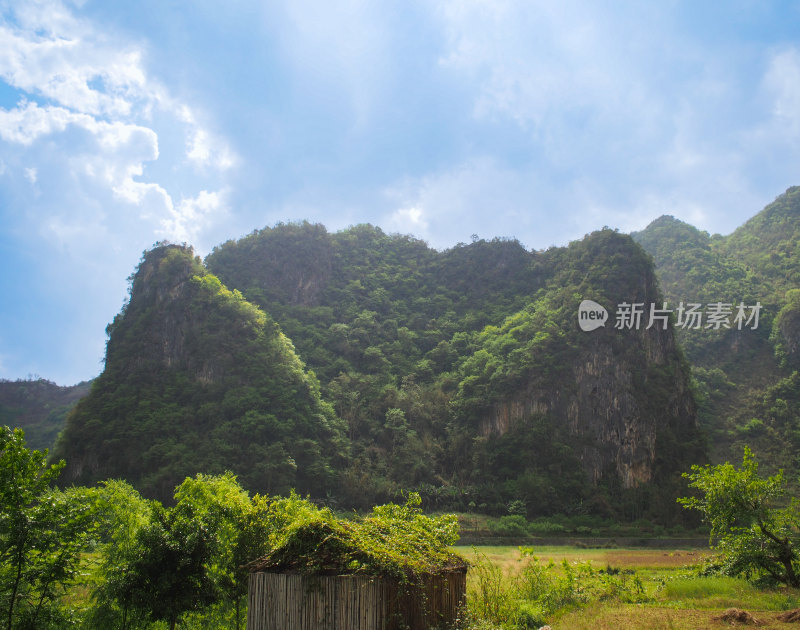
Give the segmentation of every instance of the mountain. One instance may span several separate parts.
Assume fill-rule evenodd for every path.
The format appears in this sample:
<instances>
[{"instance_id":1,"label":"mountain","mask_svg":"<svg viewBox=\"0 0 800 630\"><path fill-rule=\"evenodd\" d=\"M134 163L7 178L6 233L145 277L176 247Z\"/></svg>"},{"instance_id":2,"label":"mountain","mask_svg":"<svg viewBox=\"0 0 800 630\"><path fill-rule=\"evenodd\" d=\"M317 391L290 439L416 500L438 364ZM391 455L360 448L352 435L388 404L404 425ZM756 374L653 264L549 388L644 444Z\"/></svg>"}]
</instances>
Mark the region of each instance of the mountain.
<instances>
[{"instance_id":1,"label":"mountain","mask_svg":"<svg viewBox=\"0 0 800 630\"><path fill-rule=\"evenodd\" d=\"M186 474L233 469L251 491L283 492L292 486L339 506L360 507L395 498L401 490L418 489L429 507L504 513L511 501L527 505L528 515L588 511L616 518L672 518L682 472L697 462L737 460L745 443L751 445L766 468L800 472L800 292L799 288L800 188L792 188L729 236L710 235L672 217L661 217L631 237L603 229L565 247L535 252L510 239L478 240L438 252L419 240L362 224L334 234L309 222L276 225L220 245L202 262L186 247L163 244L146 253L133 278L128 304L110 326L105 369L70 415L54 455L67 458L69 480L85 483L112 476L127 478L150 496L166 497ZM34 439L51 440L67 407L48 402L29 414L26 405L53 383L0 383L0 411L10 423L48 419L50 433ZM680 327L679 304L731 304L729 326ZM621 307L637 303L673 311L669 327L620 326ZM606 325L585 333L578 325L578 305L589 298L610 312ZM758 303L758 318L739 328L733 318L739 305L750 315Z\"/></svg>"},{"instance_id":2,"label":"mountain","mask_svg":"<svg viewBox=\"0 0 800 630\"><path fill-rule=\"evenodd\" d=\"M418 487L435 504L473 503L500 512L510 500L521 499L540 512L564 510L586 498L608 506L607 493L643 494L634 491L704 456L696 429L687 368L669 332L641 331L626 335L608 329L588 335L577 328L577 310L581 294L611 304L638 296L655 300L658 290L650 261L628 236L602 231L566 248L530 253L514 240L478 241L438 253L412 237L387 235L372 226L359 226L331 235L321 226L304 223L271 227L217 247L206 259L206 266L224 282L273 315L323 384L323 394L347 423L354 454L340 486L341 500L350 505L366 497L389 498L401 488ZM671 452L673 435L683 433L688 447ZM505 452L522 439L528 448Z\"/></svg>"},{"instance_id":3,"label":"mountain","mask_svg":"<svg viewBox=\"0 0 800 630\"><path fill-rule=\"evenodd\" d=\"M291 343L269 316L226 287L203 267L190 248L164 244L146 253L133 277L128 304L109 326L105 370L93 383L89 394L73 409L54 450L54 458L66 458L65 480L82 484L108 478L124 478L148 495L167 500L184 477L200 472L217 474L233 468L246 486L269 492L287 492L292 486L303 492L332 484L338 460L346 456L341 429L331 406L321 400L317 379L304 368Z\"/></svg>"},{"instance_id":4,"label":"mountain","mask_svg":"<svg viewBox=\"0 0 800 630\"><path fill-rule=\"evenodd\" d=\"M713 461L739 460L744 444L750 445L768 469L786 468L788 478L796 478L800 468L797 454L800 450L800 391L795 371L800 367L800 197L800 188L792 187L729 236L710 235L671 217L661 217L633 236L654 259L666 300L672 304L694 302L707 305L719 302L732 304L761 305L758 327L720 329L678 329L678 337L692 365L697 387L700 421L711 439Z\"/></svg>"},{"instance_id":5,"label":"mountain","mask_svg":"<svg viewBox=\"0 0 800 630\"><path fill-rule=\"evenodd\" d=\"M430 508L473 509L503 514L512 500L525 504L530 515L584 510L613 517L671 517L682 471L704 458L705 446L697 426L689 369L670 329L605 327L586 333L578 327L578 305L587 298L611 308L627 300L655 302L661 299L651 260L630 237L605 229L563 248L531 253L512 240L476 241L438 253L421 241L362 225L330 235L323 226L304 223L275 226L220 245L202 263L189 248L163 244L147 252L133 277L128 304L109 327L105 369L70 415L54 451L68 461L67 478L76 484L123 476L149 496L166 497L185 475L232 469L253 492L285 492L290 486L341 506L364 507L410 489L419 489Z\"/></svg>"},{"instance_id":6,"label":"mountain","mask_svg":"<svg viewBox=\"0 0 800 630\"><path fill-rule=\"evenodd\" d=\"M28 448L41 450L51 448L63 426L67 414L72 408L89 390L90 384L86 381L73 386L60 386L44 379L34 379L10 381L0 379L0 425L22 428L25 432L26 441Z\"/></svg>"}]
</instances>

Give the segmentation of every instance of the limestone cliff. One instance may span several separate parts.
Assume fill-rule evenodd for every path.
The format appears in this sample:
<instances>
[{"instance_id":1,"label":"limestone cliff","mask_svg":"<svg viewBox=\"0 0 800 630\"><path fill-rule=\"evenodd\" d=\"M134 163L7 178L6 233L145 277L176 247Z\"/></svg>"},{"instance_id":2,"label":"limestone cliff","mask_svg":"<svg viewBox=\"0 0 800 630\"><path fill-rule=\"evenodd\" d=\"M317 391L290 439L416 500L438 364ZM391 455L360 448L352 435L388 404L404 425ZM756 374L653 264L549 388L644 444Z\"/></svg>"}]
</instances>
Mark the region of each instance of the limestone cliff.
<instances>
[{"instance_id":1,"label":"limestone cliff","mask_svg":"<svg viewBox=\"0 0 800 630\"><path fill-rule=\"evenodd\" d=\"M650 304L659 310L663 305L650 260L629 237L606 231L594 234L565 250L543 296L520 315L484 336L481 352L487 352L496 366L487 379L497 385L491 404L485 405L473 394L475 382L460 390L461 404L457 414L463 424L476 423L478 433L488 441L543 416L551 419L566 435L591 482L596 484L611 473L624 488L631 488L656 480L665 472L664 457L676 468L703 457L694 399L689 384L689 368L677 346L672 329L658 321L648 329ZM578 329L578 304L584 299L596 300L610 313L605 326L589 332ZM638 325L615 327L616 306L623 303L643 303L643 313ZM467 361L463 384L477 377ZM684 444L687 456L682 456L677 444Z\"/></svg>"},{"instance_id":2,"label":"limestone cliff","mask_svg":"<svg viewBox=\"0 0 800 630\"><path fill-rule=\"evenodd\" d=\"M233 470L247 487L263 492L286 492L293 487L306 491L331 484L331 461L340 456L340 430L333 410L321 400L317 381L305 368L288 340L269 316L226 287L203 267L190 248L164 244L147 252L134 276L128 304L109 327L105 370L68 418L55 455L67 460L66 480L81 484L117 476L136 484L147 495L167 499L184 477L198 473L213 474Z\"/></svg>"}]
</instances>

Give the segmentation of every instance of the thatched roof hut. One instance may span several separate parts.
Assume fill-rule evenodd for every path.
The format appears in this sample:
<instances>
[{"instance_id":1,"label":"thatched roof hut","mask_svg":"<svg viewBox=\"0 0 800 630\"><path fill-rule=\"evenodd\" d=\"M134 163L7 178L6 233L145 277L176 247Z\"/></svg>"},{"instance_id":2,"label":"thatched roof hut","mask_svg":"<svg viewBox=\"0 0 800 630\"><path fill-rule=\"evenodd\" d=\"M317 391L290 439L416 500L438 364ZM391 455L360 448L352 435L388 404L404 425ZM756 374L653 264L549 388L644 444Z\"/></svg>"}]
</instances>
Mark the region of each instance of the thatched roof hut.
<instances>
[{"instance_id":1,"label":"thatched roof hut","mask_svg":"<svg viewBox=\"0 0 800 630\"><path fill-rule=\"evenodd\" d=\"M350 630L399 630L405 628L420 630L450 626L457 621L465 599L467 563L448 548L457 540L457 524L453 516L431 517L423 515L411 502L405 506L390 505L377 507L369 516L356 520L337 519L329 510L310 511L297 521L290 523L269 554L249 564L248 630Z\"/></svg>"}]
</instances>

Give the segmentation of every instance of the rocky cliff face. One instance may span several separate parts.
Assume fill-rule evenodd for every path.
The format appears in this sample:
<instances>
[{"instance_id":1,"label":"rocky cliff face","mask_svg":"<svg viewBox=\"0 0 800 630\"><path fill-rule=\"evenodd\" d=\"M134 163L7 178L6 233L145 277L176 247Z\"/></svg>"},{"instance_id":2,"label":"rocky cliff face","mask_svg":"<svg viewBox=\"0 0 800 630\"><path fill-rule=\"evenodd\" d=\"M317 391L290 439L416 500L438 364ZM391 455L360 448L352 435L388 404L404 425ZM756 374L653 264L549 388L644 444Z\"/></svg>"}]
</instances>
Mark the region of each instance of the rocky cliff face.
<instances>
[{"instance_id":1,"label":"rocky cliff face","mask_svg":"<svg viewBox=\"0 0 800 630\"><path fill-rule=\"evenodd\" d=\"M333 410L321 400L317 381L307 373L290 342L264 312L244 300L240 293L226 289L216 277L208 273L190 249L167 244L147 252L133 278L129 303L110 326L105 370L95 381L90 393L73 409L55 453L67 460L66 478L78 484L119 476L135 484L147 495L166 499L185 476L234 470L248 487L264 492L286 492L293 487L306 490L330 483L330 459L337 456L339 429Z\"/></svg>"},{"instance_id":2,"label":"rocky cliff face","mask_svg":"<svg viewBox=\"0 0 800 630\"><path fill-rule=\"evenodd\" d=\"M651 380L660 378L659 369L670 368L668 358L676 358L674 342L670 334L656 333L645 343L641 338L642 351L653 350L643 374L640 366L621 360L611 344L599 340L580 352L570 367L569 378L544 388L537 383L514 397L496 404L481 423L480 432L483 437L506 433L514 423L524 422L530 416L549 415L557 417L582 446L579 457L590 479L596 484L611 466L626 489L653 480L657 438L660 425L672 425L680 432L697 435L696 410L686 374L678 371L664 387L669 387L669 395L663 397L661 408L654 413L649 388L655 385ZM649 338L649 333L639 336Z\"/></svg>"},{"instance_id":3,"label":"rocky cliff face","mask_svg":"<svg viewBox=\"0 0 800 630\"><path fill-rule=\"evenodd\" d=\"M697 441L699 435L694 398L689 386L689 370L678 348L671 328L663 329L660 323L647 330L650 303L663 306L651 263L631 240L620 235L600 234L574 246L569 258L583 260L583 277L602 276L606 279L593 284L594 296L570 291L572 278L563 274L554 282L562 293L571 293L558 324L563 333L557 343L564 365L557 374L549 373L544 363L531 368L517 387L497 401L479 418L479 433L485 438L504 435L516 425L535 417L549 416L570 435L588 478L596 484L612 471L624 488L632 488L653 481L658 475L659 446L675 440ZM582 298L592 298L604 292L607 298L601 301L610 313L605 327L585 332L577 327L577 307ZM645 303L645 313L638 328L614 328L616 305L623 302ZM626 257L615 268L608 265L608 248ZM694 456L702 457L701 452L691 449Z\"/></svg>"}]
</instances>

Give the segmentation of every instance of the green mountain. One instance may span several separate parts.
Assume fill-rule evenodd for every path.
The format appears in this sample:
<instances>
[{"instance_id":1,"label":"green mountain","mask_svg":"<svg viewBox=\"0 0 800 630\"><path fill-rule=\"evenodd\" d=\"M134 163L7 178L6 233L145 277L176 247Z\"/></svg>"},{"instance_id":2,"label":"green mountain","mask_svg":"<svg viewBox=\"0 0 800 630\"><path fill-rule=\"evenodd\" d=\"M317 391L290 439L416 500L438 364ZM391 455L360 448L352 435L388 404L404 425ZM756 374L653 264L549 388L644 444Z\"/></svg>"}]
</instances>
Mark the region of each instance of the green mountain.
<instances>
[{"instance_id":1,"label":"green mountain","mask_svg":"<svg viewBox=\"0 0 800 630\"><path fill-rule=\"evenodd\" d=\"M217 247L202 264L188 248L163 244L146 253L133 278L128 304L110 326L105 370L69 417L55 454L68 460L67 478L78 483L123 476L149 495L167 497L186 474L233 470L251 491L284 492L291 486L342 506L365 507L412 488L420 491L429 507L505 513L511 500L524 503L530 515L588 511L614 517L671 517L682 470L705 457L687 365L670 330L601 328L587 333L578 327L578 305L586 298L611 308L626 300L654 302L661 299L651 260L630 237L605 229L567 247L529 253L515 240L478 241L438 253L421 241L362 225L331 235L322 226L303 223L271 227Z\"/></svg>"},{"instance_id":2,"label":"green mountain","mask_svg":"<svg viewBox=\"0 0 800 630\"><path fill-rule=\"evenodd\" d=\"M43 378L24 380L0 380L0 426L20 427L24 430L28 448L41 450L51 448L63 426L67 414L81 398L87 394L90 384L86 381L73 386L60 386Z\"/></svg>"},{"instance_id":3,"label":"green mountain","mask_svg":"<svg viewBox=\"0 0 800 630\"><path fill-rule=\"evenodd\" d=\"M743 445L750 444L765 467L800 473L800 260L800 188L792 188L729 236L710 235L671 217L660 217L632 238L606 229L566 246L533 253L511 239L478 240L439 252L413 237L387 234L367 224L330 234L321 224L281 224L220 245L202 262L187 248L163 244L146 253L132 280L128 304L110 326L105 369L70 415L54 455L67 458L69 480L82 484L108 477L125 477L150 496L166 498L186 475L232 469L251 491L284 492L292 487L339 506L363 507L393 499L403 490L418 489L429 507L505 513L510 502L527 505L528 515L587 511L617 518L672 518L682 472L695 462L739 459ZM45 381L0 382L0 422L26 427L32 446L49 446L70 408L90 385L61 388ZM680 327L676 308L680 304L731 304L728 326ZM615 327L622 303L640 303L674 311L669 327L634 327ZM607 325L586 333L578 327L578 304L591 298L609 311ZM750 316L759 303L758 321L739 327L734 317L740 304Z\"/></svg>"},{"instance_id":4,"label":"green mountain","mask_svg":"<svg viewBox=\"0 0 800 630\"><path fill-rule=\"evenodd\" d=\"M124 478L148 495L166 499L187 475L235 470L247 486L269 492L286 492L293 487L303 491L332 486L335 470L347 454L338 420L331 406L321 400L317 379L304 368L291 343L267 314L223 286L185 246L162 245L146 253L133 278L128 303L109 327L105 369L69 416L53 456L66 459L65 479L80 485L108 478Z\"/></svg>"},{"instance_id":5,"label":"green mountain","mask_svg":"<svg viewBox=\"0 0 800 630\"><path fill-rule=\"evenodd\" d=\"M678 329L678 337L692 365L697 385L700 422L711 438L711 456L714 461L739 460L744 444L750 445L767 468L787 468L788 477L795 478L800 470L800 393L796 371L800 362L800 188L789 189L761 212L728 236L710 235L671 217L661 217L633 237L653 256L665 298L672 305L691 302L707 305L719 302L732 304L761 305L758 328L732 326L727 329Z\"/></svg>"}]
</instances>

